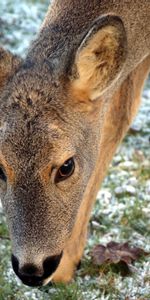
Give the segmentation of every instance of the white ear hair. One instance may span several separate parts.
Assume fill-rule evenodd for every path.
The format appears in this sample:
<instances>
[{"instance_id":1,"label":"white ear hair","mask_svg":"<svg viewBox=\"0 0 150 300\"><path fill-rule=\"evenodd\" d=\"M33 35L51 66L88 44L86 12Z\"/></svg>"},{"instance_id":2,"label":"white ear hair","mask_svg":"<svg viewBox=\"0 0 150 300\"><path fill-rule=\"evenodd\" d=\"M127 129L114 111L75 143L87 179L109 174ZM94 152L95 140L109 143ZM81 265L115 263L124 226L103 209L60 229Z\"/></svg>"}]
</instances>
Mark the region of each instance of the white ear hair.
<instances>
[{"instance_id":1,"label":"white ear hair","mask_svg":"<svg viewBox=\"0 0 150 300\"><path fill-rule=\"evenodd\" d=\"M119 17L109 15L97 19L92 27L86 35L77 51L75 58L74 69L76 69L76 74L77 74L72 83L75 90L81 91L81 93L86 93L89 99L93 100L98 98L112 83L118 76L121 71L126 58L127 52L127 42L125 30L122 22Z\"/></svg>"}]
</instances>

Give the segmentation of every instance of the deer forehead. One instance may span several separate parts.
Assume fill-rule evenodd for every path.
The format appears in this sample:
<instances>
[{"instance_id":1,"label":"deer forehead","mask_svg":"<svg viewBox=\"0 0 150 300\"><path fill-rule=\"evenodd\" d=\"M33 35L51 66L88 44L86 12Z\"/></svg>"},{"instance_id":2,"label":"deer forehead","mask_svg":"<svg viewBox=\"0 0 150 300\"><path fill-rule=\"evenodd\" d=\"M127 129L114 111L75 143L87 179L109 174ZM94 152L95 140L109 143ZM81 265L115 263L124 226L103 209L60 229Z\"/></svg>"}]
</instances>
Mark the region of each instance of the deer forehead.
<instances>
[{"instance_id":1,"label":"deer forehead","mask_svg":"<svg viewBox=\"0 0 150 300\"><path fill-rule=\"evenodd\" d=\"M12 179L12 172L14 180L17 174L24 174L28 170L32 170L32 175L35 175L37 172L43 176L50 170L52 166L61 166L66 160L75 155L75 149L74 144L70 136L69 139L68 130L63 129L62 122L58 122L58 120L55 121L43 124L44 125L38 123L37 126L30 127L29 128L25 121L21 124L16 123L9 127L9 123L4 123L3 130L5 130L5 136L3 132L0 135L1 152L0 159L0 163L4 168L8 174ZM9 170L11 170L11 175L9 171Z\"/></svg>"}]
</instances>

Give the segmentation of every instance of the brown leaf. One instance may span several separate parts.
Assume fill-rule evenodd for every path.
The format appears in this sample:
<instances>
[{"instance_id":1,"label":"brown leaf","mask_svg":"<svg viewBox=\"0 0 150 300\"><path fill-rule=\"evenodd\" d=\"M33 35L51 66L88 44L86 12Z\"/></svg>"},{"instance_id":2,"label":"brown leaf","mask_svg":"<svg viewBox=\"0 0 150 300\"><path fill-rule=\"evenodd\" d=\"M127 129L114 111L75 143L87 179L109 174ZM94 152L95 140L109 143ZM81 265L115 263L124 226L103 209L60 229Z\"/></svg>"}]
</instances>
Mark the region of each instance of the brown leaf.
<instances>
[{"instance_id":1,"label":"brown leaf","mask_svg":"<svg viewBox=\"0 0 150 300\"><path fill-rule=\"evenodd\" d=\"M91 254L93 261L93 263L97 265L101 265L105 263L110 263L116 264L122 262L124 262L130 269L130 266L132 262L138 260L141 256L150 254L146 252L142 249L137 247L133 247L129 246L129 242L123 243L117 243L113 241L111 241L105 246L100 244L95 246Z\"/></svg>"}]
</instances>

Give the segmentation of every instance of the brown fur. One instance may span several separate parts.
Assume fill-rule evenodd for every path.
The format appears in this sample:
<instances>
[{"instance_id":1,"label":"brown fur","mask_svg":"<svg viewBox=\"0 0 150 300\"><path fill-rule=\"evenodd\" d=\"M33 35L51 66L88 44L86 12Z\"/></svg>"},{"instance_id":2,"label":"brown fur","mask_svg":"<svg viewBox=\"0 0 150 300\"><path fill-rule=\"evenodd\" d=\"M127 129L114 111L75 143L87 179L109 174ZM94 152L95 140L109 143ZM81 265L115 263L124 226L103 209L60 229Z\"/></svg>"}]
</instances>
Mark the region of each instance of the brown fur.
<instances>
[{"instance_id":1,"label":"brown fur","mask_svg":"<svg viewBox=\"0 0 150 300\"><path fill-rule=\"evenodd\" d=\"M2 48L0 48L0 91L5 84L9 77L14 74L15 71L18 67L21 62L21 59L17 56L12 55L9 51L6 51Z\"/></svg>"},{"instance_id":2,"label":"brown fur","mask_svg":"<svg viewBox=\"0 0 150 300\"><path fill-rule=\"evenodd\" d=\"M60 282L68 282L72 278L74 269L78 263L82 255L84 248L86 240L86 235L87 227L90 216L91 210L101 183L106 173L107 169L118 146L128 129L136 114L139 107L141 96L141 92L143 87L144 81L147 76L148 72L150 68L150 56L142 62L130 75L120 88L114 95L110 107L105 115L101 139L99 147L99 153L96 167L92 175L84 196L82 203L78 212L77 218L71 238L65 248L65 252L62 260L60 265L54 275L53 280ZM68 266L69 272L66 272L66 266ZM125 106L123 101L121 100L125 99Z\"/></svg>"},{"instance_id":3,"label":"brown fur","mask_svg":"<svg viewBox=\"0 0 150 300\"><path fill-rule=\"evenodd\" d=\"M0 109L1 113L0 136L0 165L4 170L7 176L7 183L0 181L0 191L9 226L13 252L19 260L19 267L31 263L36 265L41 273L43 261L48 257L57 255L64 251L60 264L54 273L43 281L43 285L51 280L67 282L71 280L76 266L81 258L85 244L88 220L97 192L116 149L127 131L139 107L141 93L144 81L150 68L150 8L149 1L123 1L105 0L87 1L57 0L52 2L37 39L33 43L24 62L1 48L0 53ZM69 157L75 157L75 171L72 176L63 181L56 184L55 180L58 170Z\"/></svg>"}]
</instances>

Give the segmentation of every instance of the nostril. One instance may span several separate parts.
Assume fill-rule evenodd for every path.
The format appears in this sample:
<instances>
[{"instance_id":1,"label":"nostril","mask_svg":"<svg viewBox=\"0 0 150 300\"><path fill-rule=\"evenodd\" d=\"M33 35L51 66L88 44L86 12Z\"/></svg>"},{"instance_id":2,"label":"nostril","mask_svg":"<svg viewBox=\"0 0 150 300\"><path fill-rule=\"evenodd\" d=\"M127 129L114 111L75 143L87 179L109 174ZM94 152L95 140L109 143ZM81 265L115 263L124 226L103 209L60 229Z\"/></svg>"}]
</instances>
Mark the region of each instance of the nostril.
<instances>
[{"instance_id":1,"label":"nostril","mask_svg":"<svg viewBox=\"0 0 150 300\"><path fill-rule=\"evenodd\" d=\"M60 263L63 252L59 255L51 256L46 258L40 268L38 264L36 265L29 263L23 264L25 265L20 266L19 260L13 255L12 254L11 261L12 259L12 264L14 271L16 274L22 281L25 285L32 286L38 286L42 285L43 281L49 277L53 273L54 273Z\"/></svg>"},{"instance_id":2,"label":"nostril","mask_svg":"<svg viewBox=\"0 0 150 300\"><path fill-rule=\"evenodd\" d=\"M41 270L40 270L35 266L32 264L27 264L23 266L19 271L20 274L24 276L41 276L44 274L41 274Z\"/></svg>"},{"instance_id":3,"label":"nostril","mask_svg":"<svg viewBox=\"0 0 150 300\"><path fill-rule=\"evenodd\" d=\"M33 264L26 264L21 267L19 265L19 261L16 256L12 255L11 259L12 263L12 265L13 269L17 276L26 276L30 277L34 276L38 277L42 277L43 273L43 269L41 269L37 267Z\"/></svg>"},{"instance_id":4,"label":"nostril","mask_svg":"<svg viewBox=\"0 0 150 300\"><path fill-rule=\"evenodd\" d=\"M15 273L18 275L19 266L19 262L17 258L13 255L11 256L12 266L13 268Z\"/></svg>"},{"instance_id":5,"label":"nostril","mask_svg":"<svg viewBox=\"0 0 150 300\"><path fill-rule=\"evenodd\" d=\"M60 262L63 252L62 251L60 255L59 255L48 257L47 257L43 263L44 275L45 278L49 277L52 273L54 273L58 266Z\"/></svg>"}]
</instances>

